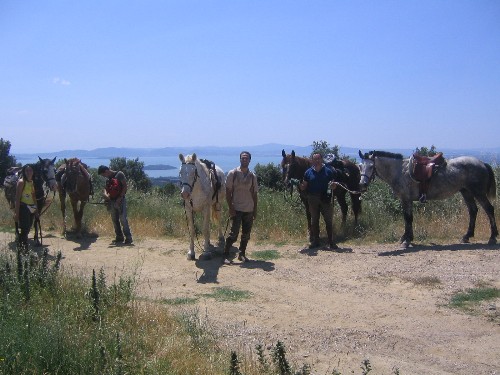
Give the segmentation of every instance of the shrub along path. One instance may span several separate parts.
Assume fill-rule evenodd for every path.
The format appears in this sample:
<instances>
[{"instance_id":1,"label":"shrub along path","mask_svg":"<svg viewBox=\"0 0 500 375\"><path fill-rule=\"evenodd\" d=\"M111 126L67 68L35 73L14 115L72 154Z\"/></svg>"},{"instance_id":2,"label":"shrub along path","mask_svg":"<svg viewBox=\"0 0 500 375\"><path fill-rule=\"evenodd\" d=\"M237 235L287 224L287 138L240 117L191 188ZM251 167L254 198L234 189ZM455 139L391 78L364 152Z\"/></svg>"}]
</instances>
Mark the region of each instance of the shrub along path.
<instances>
[{"instance_id":1,"label":"shrub along path","mask_svg":"<svg viewBox=\"0 0 500 375\"><path fill-rule=\"evenodd\" d=\"M470 313L448 307L451 297L457 292L486 285L500 288L500 246L488 247L483 244L447 244L423 246L396 252L394 245L340 245L353 252L340 253L321 250L307 250L298 245L250 244L248 253L251 260L260 255L279 254L279 258L221 267L221 257L205 262L186 260L187 242L169 239L137 238L133 246L113 246L110 237L88 237L80 241L63 239L57 234L43 239L51 254L63 253L63 271L82 273L90 282L92 269L104 267L108 280L123 273L137 277L139 295L168 302L176 310L198 310L201 321L216 330L222 341L240 353L255 353L255 345L262 344L266 349L280 340L286 345L288 359L297 364L309 363L317 374L331 374L334 369L344 374L359 368L363 359L369 359L376 374L391 374L397 369L403 374L496 374L500 368L500 299L482 302ZM12 242L12 234L0 233L0 241Z\"/></svg>"}]
</instances>

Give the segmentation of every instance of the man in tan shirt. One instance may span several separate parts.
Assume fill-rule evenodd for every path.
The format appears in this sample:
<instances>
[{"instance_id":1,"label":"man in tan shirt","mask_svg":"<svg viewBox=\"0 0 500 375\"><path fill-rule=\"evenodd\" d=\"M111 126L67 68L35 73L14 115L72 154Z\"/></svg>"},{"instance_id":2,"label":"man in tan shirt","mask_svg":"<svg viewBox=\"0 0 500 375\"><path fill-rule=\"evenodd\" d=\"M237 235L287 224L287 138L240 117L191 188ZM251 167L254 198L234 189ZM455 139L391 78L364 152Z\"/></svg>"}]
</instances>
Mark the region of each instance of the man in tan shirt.
<instances>
[{"instance_id":1,"label":"man in tan shirt","mask_svg":"<svg viewBox=\"0 0 500 375\"><path fill-rule=\"evenodd\" d=\"M251 160L251 154L247 151L240 152L240 166L231 170L228 174L226 180L226 198L229 209L229 213L232 223L230 233L226 240L224 251L224 264L230 264L229 251L234 242L236 242L241 227L241 236L238 260L244 262L248 261L245 252L250 236L253 222L257 215L257 208L258 196L257 198L258 187L256 175L249 169L249 164Z\"/></svg>"}]
</instances>

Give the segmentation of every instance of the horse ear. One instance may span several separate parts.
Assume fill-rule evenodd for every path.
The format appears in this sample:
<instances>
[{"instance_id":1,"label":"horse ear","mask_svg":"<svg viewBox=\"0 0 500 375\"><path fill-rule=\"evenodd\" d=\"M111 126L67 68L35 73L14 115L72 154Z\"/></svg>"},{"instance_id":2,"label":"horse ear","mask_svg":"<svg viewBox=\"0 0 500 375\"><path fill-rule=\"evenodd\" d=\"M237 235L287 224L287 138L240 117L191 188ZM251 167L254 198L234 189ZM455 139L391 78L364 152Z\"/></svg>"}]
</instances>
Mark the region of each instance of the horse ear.
<instances>
[{"instance_id":1,"label":"horse ear","mask_svg":"<svg viewBox=\"0 0 500 375\"><path fill-rule=\"evenodd\" d=\"M293 149L291 153L292 158L295 158L295 152Z\"/></svg>"},{"instance_id":2,"label":"horse ear","mask_svg":"<svg viewBox=\"0 0 500 375\"><path fill-rule=\"evenodd\" d=\"M51 164L54 164L56 160L56 157L54 157L51 162Z\"/></svg>"},{"instance_id":3,"label":"horse ear","mask_svg":"<svg viewBox=\"0 0 500 375\"><path fill-rule=\"evenodd\" d=\"M38 157L41 163L42 162L43 162L42 158L39 156Z\"/></svg>"},{"instance_id":4,"label":"horse ear","mask_svg":"<svg viewBox=\"0 0 500 375\"><path fill-rule=\"evenodd\" d=\"M192 156L192 160L193 162L196 161L197 157L196 153L193 153Z\"/></svg>"},{"instance_id":5,"label":"horse ear","mask_svg":"<svg viewBox=\"0 0 500 375\"><path fill-rule=\"evenodd\" d=\"M180 152L179 157L180 161L183 163L185 163L185 158L183 154L181 153Z\"/></svg>"},{"instance_id":6,"label":"horse ear","mask_svg":"<svg viewBox=\"0 0 500 375\"><path fill-rule=\"evenodd\" d=\"M284 148L282 151L282 157L284 157L285 159L286 155Z\"/></svg>"},{"instance_id":7,"label":"horse ear","mask_svg":"<svg viewBox=\"0 0 500 375\"><path fill-rule=\"evenodd\" d=\"M362 161L364 158L364 156L360 150L357 151L359 151L359 155Z\"/></svg>"}]
</instances>

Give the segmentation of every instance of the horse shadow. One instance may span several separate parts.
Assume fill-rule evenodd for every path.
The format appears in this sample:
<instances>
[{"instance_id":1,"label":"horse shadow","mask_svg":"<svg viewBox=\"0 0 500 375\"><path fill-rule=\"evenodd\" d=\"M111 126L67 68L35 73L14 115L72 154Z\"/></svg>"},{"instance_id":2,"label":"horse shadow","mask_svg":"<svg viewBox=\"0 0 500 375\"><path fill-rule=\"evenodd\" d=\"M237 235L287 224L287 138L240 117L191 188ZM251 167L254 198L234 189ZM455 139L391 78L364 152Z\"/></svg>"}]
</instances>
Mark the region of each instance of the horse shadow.
<instances>
[{"instance_id":1,"label":"horse shadow","mask_svg":"<svg viewBox=\"0 0 500 375\"><path fill-rule=\"evenodd\" d=\"M323 246L319 246L311 249L307 246L299 250L299 254L304 254L312 257L313 256L318 256L319 252L320 251L324 252L339 253L352 253L354 252L352 248L348 247L343 247L339 246L339 248L334 250L330 249L325 245Z\"/></svg>"},{"instance_id":2,"label":"horse shadow","mask_svg":"<svg viewBox=\"0 0 500 375\"><path fill-rule=\"evenodd\" d=\"M378 256L402 256L406 254L410 254L415 253L426 251L460 251L481 250L494 251L500 249L500 244L492 245L477 243L472 244L470 243L457 243L459 244L446 245L442 245L434 244L428 245L412 244L409 248L404 248L388 251L378 253Z\"/></svg>"},{"instance_id":3,"label":"horse shadow","mask_svg":"<svg viewBox=\"0 0 500 375\"><path fill-rule=\"evenodd\" d=\"M220 268L224 265L224 259L222 253L212 251L212 258L209 260L202 260L196 259L195 266L203 271L200 277L197 277L197 282L204 284L213 283L218 284L218 276ZM235 246L230 249L231 262L230 267L238 266L242 268L251 269L261 269L266 272L270 272L275 270L275 265L274 263L262 260L257 260L249 259L247 262L235 261L237 258L238 250Z\"/></svg>"},{"instance_id":4,"label":"horse shadow","mask_svg":"<svg viewBox=\"0 0 500 375\"><path fill-rule=\"evenodd\" d=\"M96 242L98 237L96 233L82 232L81 237L76 235L76 232L71 231L67 231L65 237L67 241L75 243L76 247L73 248L74 251L80 251L89 250L91 245Z\"/></svg>"},{"instance_id":5,"label":"horse shadow","mask_svg":"<svg viewBox=\"0 0 500 375\"><path fill-rule=\"evenodd\" d=\"M217 279L219 270L223 264L222 261L222 257L217 254L213 254L211 260L204 260L196 259L195 264L197 268L203 271L200 277L197 277L197 282L201 284L208 284L212 283L217 284L219 283Z\"/></svg>"}]
</instances>

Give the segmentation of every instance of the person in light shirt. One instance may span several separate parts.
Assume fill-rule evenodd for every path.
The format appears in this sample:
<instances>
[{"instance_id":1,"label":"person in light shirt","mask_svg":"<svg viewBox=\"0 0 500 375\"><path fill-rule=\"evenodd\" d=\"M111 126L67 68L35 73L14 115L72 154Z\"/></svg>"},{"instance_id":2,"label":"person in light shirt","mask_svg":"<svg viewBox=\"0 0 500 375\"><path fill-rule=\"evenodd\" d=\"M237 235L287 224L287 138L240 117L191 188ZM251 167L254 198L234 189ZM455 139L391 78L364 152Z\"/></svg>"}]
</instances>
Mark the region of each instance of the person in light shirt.
<instances>
[{"instance_id":1,"label":"person in light shirt","mask_svg":"<svg viewBox=\"0 0 500 375\"><path fill-rule=\"evenodd\" d=\"M225 264L230 264L229 251L234 242L236 242L241 226L241 240L240 238L238 261L247 262L246 250L254 221L257 216L258 188L257 177L249 168L251 158L251 154L247 151L240 152L240 166L229 171L226 180L226 199L229 209L229 213L232 223L230 233L226 240L224 250L223 258Z\"/></svg>"}]
</instances>

